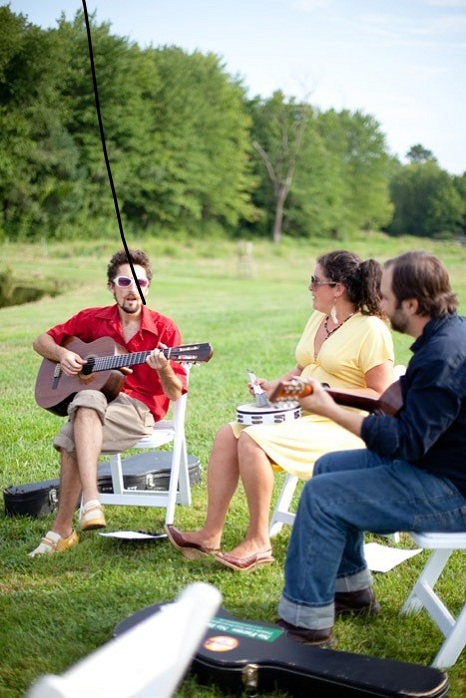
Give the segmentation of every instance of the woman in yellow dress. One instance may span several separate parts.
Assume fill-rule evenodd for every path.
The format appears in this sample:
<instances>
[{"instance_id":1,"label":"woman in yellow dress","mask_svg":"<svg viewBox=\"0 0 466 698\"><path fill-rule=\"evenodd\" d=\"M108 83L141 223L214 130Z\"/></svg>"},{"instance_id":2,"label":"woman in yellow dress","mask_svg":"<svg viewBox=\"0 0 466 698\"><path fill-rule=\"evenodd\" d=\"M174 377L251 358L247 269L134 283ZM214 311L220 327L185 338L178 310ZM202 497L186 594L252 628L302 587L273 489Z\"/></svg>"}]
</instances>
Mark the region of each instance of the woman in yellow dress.
<instances>
[{"instance_id":1,"label":"woman in yellow dress","mask_svg":"<svg viewBox=\"0 0 466 698\"><path fill-rule=\"evenodd\" d=\"M311 413L304 413L300 419L274 424L259 424L248 426L233 423L225 425L217 432L210 456L207 475L208 501L206 517L203 527L195 532L183 533L171 525L166 526L169 541L189 560L212 554L222 564L239 571L249 571L274 561L268 531L269 513L274 483L273 469L277 467L304 480L311 478L315 459L329 451L364 448L360 439L330 420ZM334 251L319 257L309 287L313 300L314 309L296 349L297 365L276 381L256 380L260 387L270 395L277 383L296 377L312 377L336 389L347 389L365 396L378 398L393 381L394 350L391 334L380 307L380 292L381 266L374 260L363 261L355 254L345 251ZM229 554L219 552L227 512L240 478L243 484L250 514L248 529L244 538Z\"/></svg>"}]
</instances>

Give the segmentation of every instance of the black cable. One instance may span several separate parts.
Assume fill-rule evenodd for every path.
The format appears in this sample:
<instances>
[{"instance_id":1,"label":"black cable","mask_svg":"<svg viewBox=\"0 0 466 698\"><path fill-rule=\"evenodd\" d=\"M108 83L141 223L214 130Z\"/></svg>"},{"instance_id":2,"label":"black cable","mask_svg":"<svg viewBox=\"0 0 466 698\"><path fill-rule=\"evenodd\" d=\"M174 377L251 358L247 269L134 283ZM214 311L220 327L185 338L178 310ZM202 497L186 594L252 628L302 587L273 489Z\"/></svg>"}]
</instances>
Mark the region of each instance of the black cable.
<instances>
[{"instance_id":1,"label":"black cable","mask_svg":"<svg viewBox=\"0 0 466 698\"><path fill-rule=\"evenodd\" d=\"M83 7L86 25L89 51L94 91L98 119L102 146L115 208L121 237L131 271L137 288L143 304L147 304L142 292L129 254L129 250L124 235L122 223L120 215L117 197L113 181L110 165L107 152L98 94L92 45L91 34L86 4L85 0L82 0Z\"/></svg>"}]
</instances>

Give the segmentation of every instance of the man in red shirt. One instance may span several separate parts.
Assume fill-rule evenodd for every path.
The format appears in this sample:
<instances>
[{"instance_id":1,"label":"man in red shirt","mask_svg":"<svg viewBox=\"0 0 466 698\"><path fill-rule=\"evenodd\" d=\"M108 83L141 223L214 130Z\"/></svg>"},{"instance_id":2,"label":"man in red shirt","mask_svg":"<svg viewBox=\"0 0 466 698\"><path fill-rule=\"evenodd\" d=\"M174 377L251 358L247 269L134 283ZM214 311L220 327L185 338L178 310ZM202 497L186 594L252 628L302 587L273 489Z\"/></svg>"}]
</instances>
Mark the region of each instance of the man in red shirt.
<instances>
[{"instance_id":1,"label":"man in red shirt","mask_svg":"<svg viewBox=\"0 0 466 698\"><path fill-rule=\"evenodd\" d=\"M164 417L171 401L177 400L186 390L186 373L180 364L167 360L160 348L178 346L181 342L181 335L175 323L168 317L147 308L139 294L125 250L121 250L112 257L107 269L108 287L115 300L115 305L83 310L62 324L57 325L38 337L33 344L34 349L43 357L58 363L62 372L68 376L77 375L86 363L84 359L66 346L65 340L75 337L86 343L105 337L110 337L127 352L151 351L146 361L130 370L118 397L109 403L102 392L90 389L79 390L68 407L69 421L62 426L53 443L61 453L60 492L57 515L51 529L30 556L65 551L80 542L73 526L73 516L81 492L82 498L80 526L83 531L106 527L106 523L97 485L97 465L100 454L120 452L132 446L143 437L151 434L154 423ZM129 256L142 293L147 297L152 277L151 263L146 253L140 250L130 251Z\"/></svg>"}]
</instances>

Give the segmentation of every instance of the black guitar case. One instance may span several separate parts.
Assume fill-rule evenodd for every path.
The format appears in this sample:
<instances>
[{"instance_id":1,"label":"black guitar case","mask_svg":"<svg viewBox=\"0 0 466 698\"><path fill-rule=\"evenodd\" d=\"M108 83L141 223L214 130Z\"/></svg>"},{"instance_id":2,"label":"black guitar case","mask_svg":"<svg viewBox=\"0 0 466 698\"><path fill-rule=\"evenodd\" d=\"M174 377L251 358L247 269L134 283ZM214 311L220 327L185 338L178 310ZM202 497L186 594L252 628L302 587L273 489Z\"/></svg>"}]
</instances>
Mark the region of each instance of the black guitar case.
<instances>
[{"instance_id":1,"label":"black guitar case","mask_svg":"<svg viewBox=\"0 0 466 698\"><path fill-rule=\"evenodd\" d=\"M44 481L7 487L3 492L4 497L5 513L9 516L29 516L35 518L41 518L53 512L58 508L59 494L59 478ZM123 484L127 489L142 490L159 490L163 491L168 490L171 465L172 452L158 451L151 451L133 455L122 459ZM109 462L99 463L98 472L98 488L100 493L113 493ZM198 484L202 477L202 469L199 458L195 456L188 455L188 471L191 485ZM77 509L81 501L77 501Z\"/></svg>"},{"instance_id":2,"label":"black guitar case","mask_svg":"<svg viewBox=\"0 0 466 698\"><path fill-rule=\"evenodd\" d=\"M51 513L56 510L58 506L59 488L59 478L49 480L15 486L10 486L3 490L5 512L7 516L29 516L35 518L41 518Z\"/></svg>"},{"instance_id":3,"label":"black guitar case","mask_svg":"<svg viewBox=\"0 0 466 698\"><path fill-rule=\"evenodd\" d=\"M145 451L122 459L123 480L125 488L129 489L166 491L169 487L172 453L168 451ZM100 493L113 493L113 488L109 462L99 463L98 472L98 488ZM201 481L202 470L199 458L188 454L188 471L190 484L195 485Z\"/></svg>"},{"instance_id":4,"label":"black guitar case","mask_svg":"<svg viewBox=\"0 0 466 698\"><path fill-rule=\"evenodd\" d=\"M280 690L293 697L320 698L351 698L367 696L389 698L440 698L448 694L449 685L447 675L431 667L305 645L292 640L279 626L261 621L244 621L234 618L221 607L216 616L212 619L192 661L191 670L202 684L215 684L228 693L247 693L252 695ZM156 604L140 611L120 623L115 630L115 636L119 636L152 614L159 612L164 604Z\"/></svg>"}]
</instances>

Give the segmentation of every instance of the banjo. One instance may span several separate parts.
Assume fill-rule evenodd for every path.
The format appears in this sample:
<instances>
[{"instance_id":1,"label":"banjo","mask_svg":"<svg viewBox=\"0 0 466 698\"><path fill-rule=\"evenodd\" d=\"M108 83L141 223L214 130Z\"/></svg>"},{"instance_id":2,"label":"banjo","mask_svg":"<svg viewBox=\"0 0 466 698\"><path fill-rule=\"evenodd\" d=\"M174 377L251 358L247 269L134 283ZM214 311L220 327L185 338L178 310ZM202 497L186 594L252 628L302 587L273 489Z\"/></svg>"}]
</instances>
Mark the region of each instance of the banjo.
<instances>
[{"instance_id":1,"label":"banjo","mask_svg":"<svg viewBox=\"0 0 466 698\"><path fill-rule=\"evenodd\" d=\"M236 410L236 421L240 424L248 425L265 424L278 424L287 421L293 421L301 417L301 409L298 403L294 401L289 401L284 403L269 404L271 406L260 406L255 403L250 403L238 406Z\"/></svg>"},{"instance_id":2,"label":"banjo","mask_svg":"<svg viewBox=\"0 0 466 698\"><path fill-rule=\"evenodd\" d=\"M248 425L257 424L271 424L301 418L301 408L296 399L310 395L313 387L305 381L295 378L288 381L280 382L268 399L268 405L263 407L254 404L244 405L237 407L237 423ZM365 410L372 413L393 416L398 414L403 404L400 381L398 380L393 383L378 399L361 395L350 391L332 389L324 386L327 391L339 405Z\"/></svg>"},{"instance_id":3,"label":"banjo","mask_svg":"<svg viewBox=\"0 0 466 698\"><path fill-rule=\"evenodd\" d=\"M247 371L255 398L255 402L238 406L236 410L236 419L237 423L247 426L261 424L278 424L287 421L292 421L301 418L301 409L298 402L290 396L274 403L270 401L265 392L257 383L255 374L251 371Z\"/></svg>"}]
</instances>

